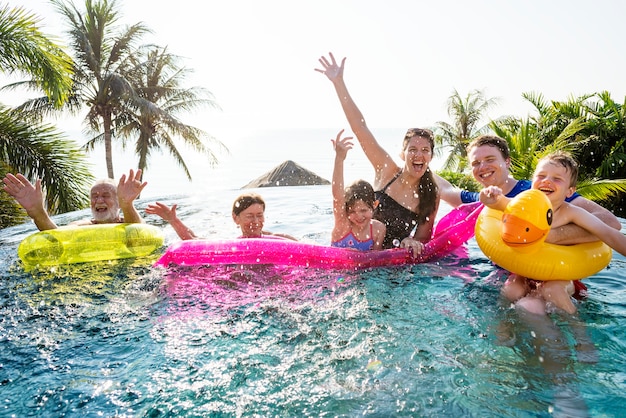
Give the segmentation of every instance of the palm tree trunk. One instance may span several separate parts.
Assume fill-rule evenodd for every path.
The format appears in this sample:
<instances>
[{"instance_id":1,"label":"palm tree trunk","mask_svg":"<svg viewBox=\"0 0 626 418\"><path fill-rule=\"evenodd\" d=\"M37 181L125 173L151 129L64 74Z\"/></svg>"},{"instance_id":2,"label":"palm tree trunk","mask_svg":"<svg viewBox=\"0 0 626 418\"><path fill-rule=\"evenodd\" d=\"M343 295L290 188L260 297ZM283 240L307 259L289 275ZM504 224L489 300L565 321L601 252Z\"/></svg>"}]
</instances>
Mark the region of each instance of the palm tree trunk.
<instances>
[{"instance_id":1,"label":"palm tree trunk","mask_svg":"<svg viewBox=\"0 0 626 418\"><path fill-rule=\"evenodd\" d=\"M111 112L107 110L103 115L104 140L105 146L105 155L107 171L108 178L115 179L114 175L112 157L112 138L111 129L112 121Z\"/></svg>"}]
</instances>

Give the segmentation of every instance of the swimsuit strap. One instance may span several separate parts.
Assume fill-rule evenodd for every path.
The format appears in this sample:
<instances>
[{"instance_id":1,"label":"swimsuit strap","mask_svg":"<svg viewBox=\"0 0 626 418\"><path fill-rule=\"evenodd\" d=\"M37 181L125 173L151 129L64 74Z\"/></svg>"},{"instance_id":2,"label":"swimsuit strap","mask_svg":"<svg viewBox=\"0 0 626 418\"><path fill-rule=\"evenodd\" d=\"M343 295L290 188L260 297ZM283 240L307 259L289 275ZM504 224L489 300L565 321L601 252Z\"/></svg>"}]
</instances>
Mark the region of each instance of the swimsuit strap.
<instances>
[{"instance_id":1,"label":"swimsuit strap","mask_svg":"<svg viewBox=\"0 0 626 418\"><path fill-rule=\"evenodd\" d=\"M402 174L402 170L399 170L397 174L383 187L381 191L384 192L385 192L388 187Z\"/></svg>"}]
</instances>

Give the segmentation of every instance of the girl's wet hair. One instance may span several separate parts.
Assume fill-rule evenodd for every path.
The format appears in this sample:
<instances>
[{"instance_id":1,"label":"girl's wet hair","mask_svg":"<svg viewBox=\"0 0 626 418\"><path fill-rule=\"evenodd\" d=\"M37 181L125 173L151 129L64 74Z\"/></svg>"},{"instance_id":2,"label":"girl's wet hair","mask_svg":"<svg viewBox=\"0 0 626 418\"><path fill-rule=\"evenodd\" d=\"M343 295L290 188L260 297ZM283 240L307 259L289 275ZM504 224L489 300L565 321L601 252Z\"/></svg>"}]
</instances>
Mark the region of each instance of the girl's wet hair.
<instances>
[{"instance_id":1,"label":"girl's wet hair","mask_svg":"<svg viewBox=\"0 0 626 418\"><path fill-rule=\"evenodd\" d=\"M247 193L243 194L236 198L233 204L232 213L237 216L242 212L254 204L261 204L264 212L265 208L265 203L262 197L255 193Z\"/></svg>"},{"instance_id":2,"label":"girl's wet hair","mask_svg":"<svg viewBox=\"0 0 626 418\"><path fill-rule=\"evenodd\" d=\"M350 209L354 205L356 201L361 200L372 209L374 209L376 199L374 191L372 185L368 182L364 180L357 180L345 189L345 208L346 214Z\"/></svg>"},{"instance_id":3,"label":"girl's wet hair","mask_svg":"<svg viewBox=\"0 0 626 418\"><path fill-rule=\"evenodd\" d=\"M426 222L428 217L435 212L437 205L437 199L439 190L429 166L427 170L420 180L416 191L419 197L419 201L417 209L417 220L418 224L422 224ZM415 128L407 129L403 142L403 151L407 148L412 137L420 137L428 140L432 151L434 151L435 143L435 137L433 132L429 129Z\"/></svg>"}]
</instances>

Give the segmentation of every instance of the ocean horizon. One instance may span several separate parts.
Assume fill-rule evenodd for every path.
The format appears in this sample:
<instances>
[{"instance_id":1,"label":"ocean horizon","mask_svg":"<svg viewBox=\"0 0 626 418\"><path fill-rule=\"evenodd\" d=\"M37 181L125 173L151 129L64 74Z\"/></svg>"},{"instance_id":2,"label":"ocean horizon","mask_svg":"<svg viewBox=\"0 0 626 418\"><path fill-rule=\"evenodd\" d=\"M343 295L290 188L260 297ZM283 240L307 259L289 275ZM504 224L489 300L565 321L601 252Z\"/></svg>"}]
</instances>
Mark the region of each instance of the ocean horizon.
<instances>
[{"instance_id":1,"label":"ocean horizon","mask_svg":"<svg viewBox=\"0 0 626 418\"><path fill-rule=\"evenodd\" d=\"M160 153L151 154L148 167L144 174L144 180L149 183L142 194L142 198L167 195L191 195L210 191L239 189L284 162L290 160L326 179L331 180L335 154L331 142L341 128L335 129L326 128L306 129L223 130L212 135L229 149L229 153L217 153L219 162L212 168L203 157L181 145L180 150L192 176L191 182L187 179L182 168L178 167L171 156ZM355 145L346 158L344 175L346 184L358 179L373 181L374 171L355 138ZM380 144L401 164L399 156L405 128L371 129ZM131 151L133 146L129 146L124 150L116 145L113 157L115 180L130 169L137 167L138 158ZM92 172L97 178L106 177L106 169L103 146L89 153L89 160L92 165ZM434 159L433 167L437 169L438 159ZM346 131L344 135L353 136L351 132Z\"/></svg>"}]
</instances>

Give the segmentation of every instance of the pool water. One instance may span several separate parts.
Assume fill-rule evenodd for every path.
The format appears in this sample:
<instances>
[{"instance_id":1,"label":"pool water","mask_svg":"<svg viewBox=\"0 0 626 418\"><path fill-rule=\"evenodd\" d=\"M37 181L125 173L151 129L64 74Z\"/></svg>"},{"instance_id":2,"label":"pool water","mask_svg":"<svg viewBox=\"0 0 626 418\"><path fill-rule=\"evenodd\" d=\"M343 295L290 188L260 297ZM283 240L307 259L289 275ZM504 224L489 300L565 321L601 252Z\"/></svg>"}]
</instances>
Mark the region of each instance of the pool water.
<instances>
[{"instance_id":1,"label":"pool water","mask_svg":"<svg viewBox=\"0 0 626 418\"><path fill-rule=\"evenodd\" d=\"M525 315L503 302L498 294L505 275L488 262L474 241L434 263L359 271L332 271L254 266L204 266L166 270L150 268L158 254L148 258L68 266L24 272L15 254L18 243L35 229L31 223L0 231L0 416L127 416L131 417L207 416L240 417L275 416L403 417L424 416L528 417L573 416L623 416L626 403L626 259L617 253L608 268L586 280L590 296L579 304L579 313L571 318L556 313L544 318ZM267 229L290 233L310 242L328 243L332 219L328 187L301 188L261 189L268 204ZM179 214L197 234L212 238L231 238L237 234L229 216L230 204L239 191L233 189L206 201L198 197L170 196L159 200L179 204ZM164 227L167 245L178 240L172 230L153 216L146 221ZM85 211L55 218L60 224L86 216ZM153 200L139 202L140 209Z\"/></svg>"}]
</instances>

